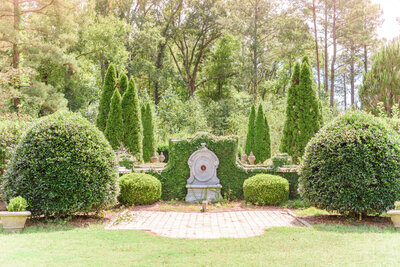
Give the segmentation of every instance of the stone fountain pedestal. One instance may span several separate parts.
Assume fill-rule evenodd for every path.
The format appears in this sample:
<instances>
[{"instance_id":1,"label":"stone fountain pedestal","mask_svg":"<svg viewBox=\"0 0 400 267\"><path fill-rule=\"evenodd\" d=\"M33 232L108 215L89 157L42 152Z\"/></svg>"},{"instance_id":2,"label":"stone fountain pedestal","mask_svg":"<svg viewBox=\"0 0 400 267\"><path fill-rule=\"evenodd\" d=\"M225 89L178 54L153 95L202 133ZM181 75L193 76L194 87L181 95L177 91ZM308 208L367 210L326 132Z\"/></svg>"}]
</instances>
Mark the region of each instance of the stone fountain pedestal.
<instances>
[{"instance_id":1,"label":"stone fountain pedestal","mask_svg":"<svg viewBox=\"0 0 400 267\"><path fill-rule=\"evenodd\" d=\"M188 163L190 170L190 176L187 182L186 189L187 187L187 194L185 200L190 203L200 203L205 200L212 202L218 202L222 200L221 191L222 185L221 187L220 182L217 176L217 170L219 163L218 157L211 151L207 148L205 143L202 143L202 148L194 152L189 158Z\"/></svg>"}]
</instances>

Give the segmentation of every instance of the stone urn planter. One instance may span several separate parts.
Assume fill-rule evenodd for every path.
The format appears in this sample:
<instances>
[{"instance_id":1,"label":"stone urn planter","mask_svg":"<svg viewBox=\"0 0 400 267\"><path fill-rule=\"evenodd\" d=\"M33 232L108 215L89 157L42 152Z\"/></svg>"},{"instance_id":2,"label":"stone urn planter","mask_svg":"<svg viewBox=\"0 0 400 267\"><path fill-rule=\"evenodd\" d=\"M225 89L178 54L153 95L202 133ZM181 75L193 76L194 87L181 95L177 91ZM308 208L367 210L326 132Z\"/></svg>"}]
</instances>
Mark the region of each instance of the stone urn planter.
<instances>
[{"instance_id":1,"label":"stone urn planter","mask_svg":"<svg viewBox=\"0 0 400 267\"><path fill-rule=\"evenodd\" d=\"M31 212L27 211L18 211L14 212L4 211L0 213L0 218L2 222L4 231L7 232L14 233L21 232L25 225L25 223L27 219L31 214Z\"/></svg>"},{"instance_id":2,"label":"stone urn planter","mask_svg":"<svg viewBox=\"0 0 400 267\"><path fill-rule=\"evenodd\" d=\"M25 210L28 205L25 199L21 197L12 198L7 208L8 211L4 211L0 212L0 219L1 219L4 231L7 232L14 233L21 232L25 225L26 220L31 214L31 212Z\"/></svg>"},{"instance_id":3,"label":"stone urn planter","mask_svg":"<svg viewBox=\"0 0 400 267\"><path fill-rule=\"evenodd\" d=\"M254 152L250 152L250 155L248 156L248 160L250 164L250 165L254 165L255 159L256 159L253 153Z\"/></svg>"},{"instance_id":4,"label":"stone urn planter","mask_svg":"<svg viewBox=\"0 0 400 267\"><path fill-rule=\"evenodd\" d=\"M152 163L157 163L158 162L158 158L156 153L155 152L151 158Z\"/></svg>"},{"instance_id":5,"label":"stone urn planter","mask_svg":"<svg viewBox=\"0 0 400 267\"><path fill-rule=\"evenodd\" d=\"M160 163L164 162L165 158L164 154L163 153L162 151L159 156L159 161Z\"/></svg>"},{"instance_id":6,"label":"stone urn planter","mask_svg":"<svg viewBox=\"0 0 400 267\"><path fill-rule=\"evenodd\" d=\"M389 214L391 217L391 219L393 223L397 230L400 230L400 201L396 201L398 202L395 202L395 208L394 210L390 210L386 213Z\"/></svg>"},{"instance_id":7,"label":"stone urn planter","mask_svg":"<svg viewBox=\"0 0 400 267\"><path fill-rule=\"evenodd\" d=\"M243 153L241 156L241 160L243 164L245 164L247 160L247 156L246 153Z\"/></svg>"}]
</instances>

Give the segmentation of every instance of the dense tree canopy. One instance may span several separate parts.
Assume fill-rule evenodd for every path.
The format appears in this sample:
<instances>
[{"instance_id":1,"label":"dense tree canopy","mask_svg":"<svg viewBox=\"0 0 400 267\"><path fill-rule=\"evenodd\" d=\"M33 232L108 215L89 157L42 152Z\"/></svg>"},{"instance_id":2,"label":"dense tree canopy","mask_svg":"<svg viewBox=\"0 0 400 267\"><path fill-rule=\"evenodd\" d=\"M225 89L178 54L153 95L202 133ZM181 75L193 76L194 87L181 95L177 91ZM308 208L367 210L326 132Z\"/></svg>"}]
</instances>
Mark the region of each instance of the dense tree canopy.
<instances>
[{"instance_id":1,"label":"dense tree canopy","mask_svg":"<svg viewBox=\"0 0 400 267\"><path fill-rule=\"evenodd\" d=\"M380 43L377 37L377 29L382 21L382 11L369 0L328 1L318 0L156 0L90 0L86 1L34 0L2 0L0 12L0 114L18 113L38 118L64 108L82 114L104 132L112 93L118 87L122 98L127 89L126 75L135 79L139 105L149 102L154 113L154 143L166 143L170 137L184 137L200 130L217 134L238 134L241 147L245 147L249 116L252 104L262 103L264 110L268 110L272 154L277 153L282 134L289 130L284 126L286 103L294 107L287 99L296 62L304 56L309 56L311 84L320 100L320 115L327 122L340 110L353 106L361 108L359 98L363 100L363 107L368 107L365 96L366 84L375 84L377 78L366 74L362 93L358 99L358 89L363 73L372 68L370 56ZM104 89L110 86L106 73L110 66L114 67L113 88L104 96Z\"/></svg>"}]
</instances>

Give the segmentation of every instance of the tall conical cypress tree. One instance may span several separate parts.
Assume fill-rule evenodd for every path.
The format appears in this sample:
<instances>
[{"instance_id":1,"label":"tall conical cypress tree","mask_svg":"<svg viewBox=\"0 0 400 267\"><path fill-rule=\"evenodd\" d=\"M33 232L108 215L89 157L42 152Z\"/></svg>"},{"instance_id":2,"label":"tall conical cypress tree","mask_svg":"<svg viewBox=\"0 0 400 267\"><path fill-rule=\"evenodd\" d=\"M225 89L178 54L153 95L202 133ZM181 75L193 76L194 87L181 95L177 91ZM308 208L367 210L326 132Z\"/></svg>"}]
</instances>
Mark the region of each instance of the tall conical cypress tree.
<instances>
[{"instance_id":1,"label":"tall conical cypress tree","mask_svg":"<svg viewBox=\"0 0 400 267\"><path fill-rule=\"evenodd\" d=\"M147 103L145 108L144 110L145 118L143 118L143 158L145 162L150 162L153 154L155 150L154 138L153 123L152 111L149 103Z\"/></svg>"},{"instance_id":2,"label":"tall conical cypress tree","mask_svg":"<svg viewBox=\"0 0 400 267\"><path fill-rule=\"evenodd\" d=\"M295 140L297 133L298 135L299 130L297 125L298 115L295 110L297 104L298 98L298 88L300 80L300 63L296 62L293 73L290 86L288 92L286 112L286 118L284 126L283 133L280 146L280 151L284 153L288 153L289 155L293 156L294 151L295 147Z\"/></svg>"},{"instance_id":3,"label":"tall conical cypress tree","mask_svg":"<svg viewBox=\"0 0 400 267\"><path fill-rule=\"evenodd\" d=\"M127 91L128 87L128 78L126 74L124 72L120 77L119 81L120 93L121 97L123 97L124 93Z\"/></svg>"},{"instance_id":4,"label":"tall conical cypress tree","mask_svg":"<svg viewBox=\"0 0 400 267\"><path fill-rule=\"evenodd\" d=\"M254 144L254 148L253 153L256 158L255 164L256 163L261 163L268 159L270 155L270 147L268 142L266 138L266 123L262 106L262 104L259 104L258 110L255 123Z\"/></svg>"},{"instance_id":5,"label":"tall conical cypress tree","mask_svg":"<svg viewBox=\"0 0 400 267\"><path fill-rule=\"evenodd\" d=\"M245 148L245 152L248 156L252 151L254 154L254 139L255 121L256 113L254 103L251 108L251 111L249 116L248 129L246 140Z\"/></svg>"},{"instance_id":6,"label":"tall conical cypress tree","mask_svg":"<svg viewBox=\"0 0 400 267\"><path fill-rule=\"evenodd\" d=\"M111 101L109 114L107 120L107 125L104 133L107 139L114 150L116 150L119 148L122 141L123 133L122 108L121 110L121 97L119 91L115 88Z\"/></svg>"},{"instance_id":7,"label":"tall conical cypress tree","mask_svg":"<svg viewBox=\"0 0 400 267\"><path fill-rule=\"evenodd\" d=\"M269 125L266 114L265 116L265 124L264 122L265 131L264 138L267 145L266 144L267 149L266 154L267 159L271 157L271 147L270 130Z\"/></svg>"},{"instance_id":8,"label":"tall conical cypress tree","mask_svg":"<svg viewBox=\"0 0 400 267\"><path fill-rule=\"evenodd\" d=\"M142 143L143 133L142 126L141 111L139 105L137 90L133 78L131 78L129 82L128 88L122 98L121 104L122 108L122 115L124 132L123 141L124 146L134 155L140 160L142 157Z\"/></svg>"},{"instance_id":9,"label":"tall conical cypress tree","mask_svg":"<svg viewBox=\"0 0 400 267\"><path fill-rule=\"evenodd\" d=\"M300 82L298 88L298 103L295 107L295 111L298 115L297 127L299 131L295 138L295 148L293 152L293 157L296 161L304 154L304 149L308 142L318 131L320 127L320 120L321 122L320 111L317 97L315 91L312 86L312 76L311 69L308 63L308 59L303 59L303 63L301 67L300 78Z\"/></svg>"},{"instance_id":10,"label":"tall conical cypress tree","mask_svg":"<svg viewBox=\"0 0 400 267\"><path fill-rule=\"evenodd\" d=\"M113 64L110 64L107 71L105 78L104 83L101 99L100 98L99 110L96 122L96 126L102 131L104 132L106 128L107 121L110 108L110 105L111 99L113 95L116 84L116 72Z\"/></svg>"}]
</instances>

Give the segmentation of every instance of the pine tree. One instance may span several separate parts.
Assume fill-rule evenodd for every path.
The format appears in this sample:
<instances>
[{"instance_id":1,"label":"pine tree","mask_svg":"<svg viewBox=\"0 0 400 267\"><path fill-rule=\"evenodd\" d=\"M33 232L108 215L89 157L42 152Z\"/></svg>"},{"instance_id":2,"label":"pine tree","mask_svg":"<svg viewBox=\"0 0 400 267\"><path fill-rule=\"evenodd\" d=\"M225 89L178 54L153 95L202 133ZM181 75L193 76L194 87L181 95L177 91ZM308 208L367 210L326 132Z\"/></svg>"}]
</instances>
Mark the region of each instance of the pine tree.
<instances>
[{"instance_id":1,"label":"pine tree","mask_svg":"<svg viewBox=\"0 0 400 267\"><path fill-rule=\"evenodd\" d=\"M262 104L259 104L258 110L255 123L254 140L254 146L253 153L256 158L255 164L256 163L261 163L268 159L270 155L270 144L267 140L266 137L266 121L264 115L264 110L263 112Z\"/></svg>"},{"instance_id":2,"label":"pine tree","mask_svg":"<svg viewBox=\"0 0 400 267\"><path fill-rule=\"evenodd\" d=\"M122 142L123 132L122 110L121 107L121 97L119 92L116 88L111 99L110 109L109 114L107 120L107 125L105 131L105 135L110 144L115 151L120 147L121 140Z\"/></svg>"},{"instance_id":3,"label":"pine tree","mask_svg":"<svg viewBox=\"0 0 400 267\"><path fill-rule=\"evenodd\" d=\"M107 121L110 109L110 106L111 98L113 95L116 84L116 72L114 67L111 63L106 74L103 88L102 95L100 100L98 116L97 115L96 125L100 130L104 132L106 128Z\"/></svg>"},{"instance_id":4,"label":"pine tree","mask_svg":"<svg viewBox=\"0 0 400 267\"><path fill-rule=\"evenodd\" d=\"M245 153L248 155L250 155L250 151L254 153L254 135L255 121L256 113L254 103L251 108L251 111L249 116L248 129L246 140L245 149Z\"/></svg>"},{"instance_id":5,"label":"pine tree","mask_svg":"<svg viewBox=\"0 0 400 267\"><path fill-rule=\"evenodd\" d=\"M144 108L143 129L143 158L145 162L150 162L152 157L155 150L154 140L153 123L152 111L149 103L147 103L145 109Z\"/></svg>"},{"instance_id":6,"label":"pine tree","mask_svg":"<svg viewBox=\"0 0 400 267\"><path fill-rule=\"evenodd\" d=\"M128 87L128 79L127 75L123 73L120 77L119 84L120 90L120 94L123 99L123 97L125 92L127 91Z\"/></svg>"},{"instance_id":7,"label":"pine tree","mask_svg":"<svg viewBox=\"0 0 400 267\"><path fill-rule=\"evenodd\" d=\"M297 127L299 131L295 138L295 148L292 156L296 162L304 154L304 149L308 142L318 131L320 127L320 120L321 122L320 111L317 97L315 91L312 86L312 76L311 69L308 63L308 59L306 60L303 59L303 63L301 67L300 78L300 82L298 88L298 94L297 103L298 103L295 107L295 111L298 115Z\"/></svg>"},{"instance_id":8,"label":"pine tree","mask_svg":"<svg viewBox=\"0 0 400 267\"><path fill-rule=\"evenodd\" d=\"M280 151L284 153L288 153L289 155L293 156L295 145L295 138L298 133L297 123L298 115L295 111L295 108L297 103L298 93L298 89L300 78L300 63L296 62L293 73L290 86L288 92L286 112L286 120L284 126L283 133L280 146Z\"/></svg>"},{"instance_id":9,"label":"pine tree","mask_svg":"<svg viewBox=\"0 0 400 267\"><path fill-rule=\"evenodd\" d=\"M123 138L123 143L126 148L134 155L140 160L142 157L142 140L143 136L141 111L139 105L137 90L133 78L131 78L129 82L128 88L122 98L121 104L122 108L123 130L124 135Z\"/></svg>"}]
</instances>

